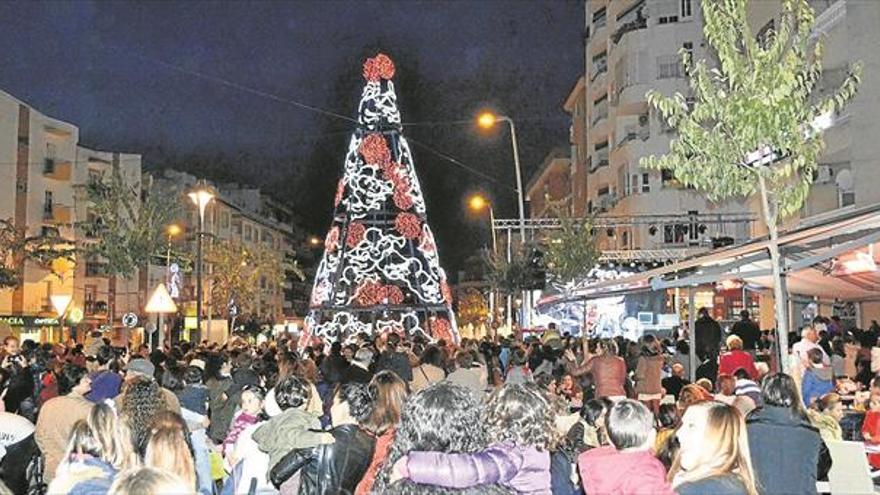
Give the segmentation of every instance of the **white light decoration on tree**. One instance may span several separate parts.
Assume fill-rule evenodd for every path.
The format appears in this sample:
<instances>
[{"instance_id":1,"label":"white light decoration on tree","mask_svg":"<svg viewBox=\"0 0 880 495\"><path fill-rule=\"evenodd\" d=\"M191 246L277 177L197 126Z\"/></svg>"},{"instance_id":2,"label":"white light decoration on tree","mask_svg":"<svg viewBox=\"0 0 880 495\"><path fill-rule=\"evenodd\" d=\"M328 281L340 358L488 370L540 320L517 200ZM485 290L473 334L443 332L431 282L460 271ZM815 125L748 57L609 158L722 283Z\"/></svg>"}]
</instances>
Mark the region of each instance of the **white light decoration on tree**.
<instances>
[{"instance_id":1,"label":"white light decoration on tree","mask_svg":"<svg viewBox=\"0 0 880 495\"><path fill-rule=\"evenodd\" d=\"M452 307L452 297L445 273L440 266L435 241L427 222L424 198L414 169L411 151L401 131L401 120L392 79L395 71L393 62L382 53L365 61L363 73L366 81L359 106L358 126L351 137L344 165L344 174L337 187L334 217L324 243L324 253L316 273L308 314L300 344L305 346L313 336L333 341L361 332L372 334L390 331L424 336L432 340L459 341Z\"/></svg>"}]
</instances>

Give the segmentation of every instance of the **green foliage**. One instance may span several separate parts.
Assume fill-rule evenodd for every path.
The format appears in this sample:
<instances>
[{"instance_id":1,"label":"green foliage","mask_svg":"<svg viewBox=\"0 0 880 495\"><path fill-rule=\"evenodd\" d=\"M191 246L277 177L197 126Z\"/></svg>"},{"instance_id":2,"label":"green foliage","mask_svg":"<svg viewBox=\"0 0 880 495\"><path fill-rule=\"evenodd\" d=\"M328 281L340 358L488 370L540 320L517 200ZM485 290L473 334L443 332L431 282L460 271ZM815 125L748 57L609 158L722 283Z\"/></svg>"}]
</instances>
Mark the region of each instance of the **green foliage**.
<instances>
[{"instance_id":1,"label":"green foliage","mask_svg":"<svg viewBox=\"0 0 880 495\"><path fill-rule=\"evenodd\" d=\"M641 159L642 167L669 170L684 184L705 192L711 200L750 196L758 190L761 175L766 182L771 211L764 215L775 224L779 215L785 216L796 212L806 199L823 145L822 133L812 128L813 119L839 111L856 92L861 72L861 65L855 64L839 88L829 94L821 95L814 91L821 74L822 42L810 39L815 15L806 0L784 0L782 17L777 29L760 42L753 36L746 19L747 0L703 0L704 32L717 57L718 67L712 69L704 59L692 64L687 56L682 52L683 65L690 76L691 105L682 94L666 97L653 90L647 94L648 100L664 120L678 132L678 137L671 142L669 154L659 157L652 156ZM768 145L784 158L769 166L747 167L742 165L747 154Z\"/></svg>"},{"instance_id":2,"label":"green foliage","mask_svg":"<svg viewBox=\"0 0 880 495\"><path fill-rule=\"evenodd\" d=\"M70 242L57 235L44 235L29 237L24 236L9 219L2 219L0 223L0 289L4 289L17 287L21 282L21 269L24 261L32 261L42 268L51 271L60 278L64 276L64 273L57 273L54 269L60 265L56 264L56 260L63 260L67 262L61 265L71 266L75 260L75 251Z\"/></svg>"},{"instance_id":3,"label":"green foliage","mask_svg":"<svg viewBox=\"0 0 880 495\"><path fill-rule=\"evenodd\" d=\"M242 313L254 316L262 278L270 286L280 286L286 279L285 272L302 273L295 261L291 263L274 251L259 245L245 245L237 241L216 239L206 246L205 261L213 265L213 269L209 277L211 284L211 297L214 307L225 309L231 296L235 295L235 300ZM274 315L258 315L262 316L276 316Z\"/></svg>"},{"instance_id":4,"label":"green foliage","mask_svg":"<svg viewBox=\"0 0 880 495\"><path fill-rule=\"evenodd\" d=\"M550 232L546 239L545 260L550 283L563 290L584 279L597 262L600 254L596 246L591 218L580 220L572 218L563 212L557 212L562 228Z\"/></svg>"},{"instance_id":5,"label":"green foliage","mask_svg":"<svg viewBox=\"0 0 880 495\"><path fill-rule=\"evenodd\" d=\"M83 243L81 250L87 258L100 261L104 275L131 277L153 257L164 257L166 248L165 228L173 219L178 217L181 209L180 198L170 196L152 188L129 184L117 167L108 176L99 181L93 181L84 187L91 213L85 221L79 222L78 226L90 241Z\"/></svg>"}]
</instances>

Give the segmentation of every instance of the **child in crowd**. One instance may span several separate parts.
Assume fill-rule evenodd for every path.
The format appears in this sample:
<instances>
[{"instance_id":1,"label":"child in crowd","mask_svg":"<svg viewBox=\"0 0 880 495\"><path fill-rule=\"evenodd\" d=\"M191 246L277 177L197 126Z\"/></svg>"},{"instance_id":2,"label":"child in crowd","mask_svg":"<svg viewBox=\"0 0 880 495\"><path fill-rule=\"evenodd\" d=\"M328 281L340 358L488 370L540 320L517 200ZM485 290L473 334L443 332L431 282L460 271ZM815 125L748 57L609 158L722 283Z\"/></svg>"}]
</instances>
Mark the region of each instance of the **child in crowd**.
<instances>
[{"instance_id":1,"label":"child in crowd","mask_svg":"<svg viewBox=\"0 0 880 495\"><path fill-rule=\"evenodd\" d=\"M465 454L411 451L395 463L394 470L397 477L409 479L417 483L452 488L469 488L477 485L498 484L514 490L518 493L549 494L551 485L550 464L550 451L554 449L558 440L553 407L545 392L534 384L520 385L506 385L495 391L488 399L485 418L490 438L495 442L489 448L479 453Z\"/></svg>"},{"instance_id":2,"label":"child in crowd","mask_svg":"<svg viewBox=\"0 0 880 495\"><path fill-rule=\"evenodd\" d=\"M834 387L832 371L830 367L826 366L823 362L824 355L822 350L818 348L814 348L809 350L807 354L809 366L804 372L802 383L802 394L804 405L808 407L816 400L826 394L833 391Z\"/></svg>"},{"instance_id":3,"label":"child in crowd","mask_svg":"<svg viewBox=\"0 0 880 495\"><path fill-rule=\"evenodd\" d=\"M875 445L880 444L880 398L876 397L872 397L869 403L869 409L866 413L862 428L862 434L866 442L871 445ZM880 454L868 454L868 460L872 467L876 469L880 468Z\"/></svg>"},{"instance_id":4,"label":"child in crowd","mask_svg":"<svg viewBox=\"0 0 880 495\"><path fill-rule=\"evenodd\" d=\"M577 460L584 490L586 494L612 493L627 494L646 493L670 495L674 493L666 478L666 470L662 463L654 456L653 451L656 435L653 416L646 406L636 401L626 399L616 403L609 412L606 425L611 445L589 450L581 454Z\"/></svg>"},{"instance_id":5,"label":"child in crowd","mask_svg":"<svg viewBox=\"0 0 880 495\"><path fill-rule=\"evenodd\" d=\"M263 403L265 395L262 388L258 386L247 385L243 388L240 403L240 410L233 419L232 424L226 437L223 443L223 451L224 457L228 457L238 438L241 432L249 426L257 423L262 419L263 413ZM229 463L234 465L234 462Z\"/></svg>"}]
</instances>

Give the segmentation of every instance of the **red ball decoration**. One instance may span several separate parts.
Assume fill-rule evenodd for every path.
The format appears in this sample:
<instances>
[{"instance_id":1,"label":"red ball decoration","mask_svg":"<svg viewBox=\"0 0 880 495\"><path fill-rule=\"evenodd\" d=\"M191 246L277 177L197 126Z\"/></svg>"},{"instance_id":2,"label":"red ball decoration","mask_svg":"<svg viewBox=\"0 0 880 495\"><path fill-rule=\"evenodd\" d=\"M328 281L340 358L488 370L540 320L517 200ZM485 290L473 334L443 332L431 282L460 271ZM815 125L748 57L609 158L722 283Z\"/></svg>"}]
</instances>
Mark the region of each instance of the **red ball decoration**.
<instances>
[{"instance_id":1,"label":"red ball decoration","mask_svg":"<svg viewBox=\"0 0 880 495\"><path fill-rule=\"evenodd\" d=\"M395 66L392 60L386 55L380 52L374 59L373 64L382 79L389 80L393 78L395 74Z\"/></svg>"},{"instance_id":2,"label":"red ball decoration","mask_svg":"<svg viewBox=\"0 0 880 495\"><path fill-rule=\"evenodd\" d=\"M381 304L386 296L385 286L382 283L375 280L366 280L359 285L357 289L355 298L358 304L362 306L371 306Z\"/></svg>"},{"instance_id":3,"label":"red ball decoration","mask_svg":"<svg viewBox=\"0 0 880 495\"><path fill-rule=\"evenodd\" d=\"M326 237L324 242L325 250L329 252L334 252L338 248L339 236L339 228L335 226L331 228Z\"/></svg>"},{"instance_id":4,"label":"red ball decoration","mask_svg":"<svg viewBox=\"0 0 880 495\"><path fill-rule=\"evenodd\" d=\"M356 247L364 238L366 229L362 223L358 222L353 222L349 225L346 240L346 246L351 249Z\"/></svg>"},{"instance_id":5,"label":"red ball decoration","mask_svg":"<svg viewBox=\"0 0 880 495\"><path fill-rule=\"evenodd\" d=\"M435 317L429 323L431 335L435 340L443 340L448 344L454 341L451 330L451 325L448 319L440 317Z\"/></svg>"},{"instance_id":6,"label":"red ball decoration","mask_svg":"<svg viewBox=\"0 0 880 495\"><path fill-rule=\"evenodd\" d=\"M380 67L376 63L375 58L369 58L364 62L363 69L363 76L367 81L372 82L376 82L380 80L381 76Z\"/></svg>"},{"instance_id":7,"label":"red ball decoration","mask_svg":"<svg viewBox=\"0 0 880 495\"><path fill-rule=\"evenodd\" d=\"M391 154L384 136L378 133L371 133L364 137L359 147L359 152L368 166L381 166L387 163L391 160Z\"/></svg>"},{"instance_id":8,"label":"red ball decoration","mask_svg":"<svg viewBox=\"0 0 880 495\"><path fill-rule=\"evenodd\" d=\"M395 220L395 229L406 238L411 240L418 239L421 234L421 222L417 215L410 213L399 213Z\"/></svg>"},{"instance_id":9,"label":"red ball decoration","mask_svg":"<svg viewBox=\"0 0 880 495\"><path fill-rule=\"evenodd\" d=\"M342 199L344 192L345 188L345 184L344 179L340 179L337 184L337 188L334 200L334 207L338 207Z\"/></svg>"},{"instance_id":10,"label":"red ball decoration","mask_svg":"<svg viewBox=\"0 0 880 495\"><path fill-rule=\"evenodd\" d=\"M451 305L453 300L453 294L451 289L445 278L440 282L440 288L443 299L447 305Z\"/></svg>"},{"instance_id":11,"label":"red ball decoration","mask_svg":"<svg viewBox=\"0 0 880 495\"><path fill-rule=\"evenodd\" d=\"M393 162L389 161L381 166L382 170L382 175L384 179L390 181L394 182L396 177L399 175L400 164Z\"/></svg>"},{"instance_id":12,"label":"red ball decoration","mask_svg":"<svg viewBox=\"0 0 880 495\"><path fill-rule=\"evenodd\" d=\"M399 190L395 189L393 196L393 199L395 206L402 210L408 210L413 207L414 202L411 194L408 190L404 191Z\"/></svg>"},{"instance_id":13,"label":"red ball decoration","mask_svg":"<svg viewBox=\"0 0 880 495\"><path fill-rule=\"evenodd\" d=\"M404 300L404 294L400 287L393 285L386 285L385 288L386 297L389 304L402 304Z\"/></svg>"}]
</instances>

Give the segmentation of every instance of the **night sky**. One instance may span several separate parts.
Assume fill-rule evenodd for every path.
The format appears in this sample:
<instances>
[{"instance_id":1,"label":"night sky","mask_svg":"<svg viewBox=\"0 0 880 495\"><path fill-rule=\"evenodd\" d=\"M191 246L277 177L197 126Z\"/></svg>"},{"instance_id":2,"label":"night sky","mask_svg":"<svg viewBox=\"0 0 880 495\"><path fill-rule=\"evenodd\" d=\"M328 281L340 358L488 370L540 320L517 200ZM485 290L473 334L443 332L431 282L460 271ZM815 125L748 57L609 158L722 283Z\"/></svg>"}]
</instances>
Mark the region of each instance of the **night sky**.
<instances>
[{"instance_id":1,"label":"night sky","mask_svg":"<svg viewBox=\"0 0 880 495\"><path fill-rule=\"evenodd\" d=\"M82 144L100 149L144 153L146 168L176 167L218 181L238 181L260 186L294 207L304 228L322 236L329 223L336 180L340 174L352 123L285 102L291 100L353 118L363 82L360 73L362 60L380 50L390 55L397 64L399 101L405 126L428 205L428 217L439 243L441 261L452 275L475 249L489 241L487 223L464 212L464 199L469 191L482 190L494 197L497 217L516 216L512 158L507 131L481 132L461 120L471 120L480 108L490 107L508 115L516 121L526 181L552 147L567 145L569 121L561 106L583 69L583 6L581 1L398 1L380 2L78 2L0 3L0 87L43 113L78 125ZM435 151L451 156L485 176L476 175L440 157Z\"/></svg>"}]
</instances>

